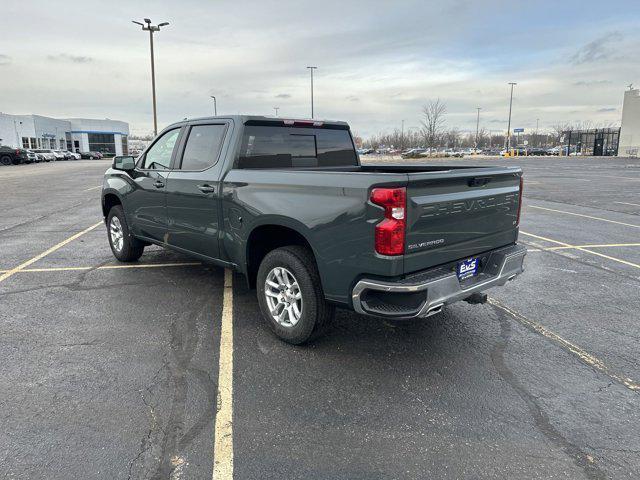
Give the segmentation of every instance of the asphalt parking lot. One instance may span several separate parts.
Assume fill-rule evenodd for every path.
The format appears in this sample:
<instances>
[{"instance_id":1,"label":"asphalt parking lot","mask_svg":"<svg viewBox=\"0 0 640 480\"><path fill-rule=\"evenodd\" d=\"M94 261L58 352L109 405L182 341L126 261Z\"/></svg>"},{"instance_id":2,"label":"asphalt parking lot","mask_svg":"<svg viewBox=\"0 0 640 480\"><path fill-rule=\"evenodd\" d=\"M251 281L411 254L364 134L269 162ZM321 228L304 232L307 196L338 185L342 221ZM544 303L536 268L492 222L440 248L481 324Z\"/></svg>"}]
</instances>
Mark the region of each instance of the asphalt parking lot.
<instances>
[{"instance_id":1,"label":"asphalt parking lot","mask_svg":"<svg viewBox=\"0 0 640 480\"><path fill-rule=\"evenodd\" d=\"M428 162L503 163L524 166L525 198L520 240L528 246L525 274L503 288L490 291L491 302L477 307L460 302L429 319L398 324L341 311L327 336L306 347L294 347L276 340L261 319L254 292L246 290L242 278L156 247L148 248L139 263L124 267L113 259L101 219L100 186L107 161L61 162L0 168L0 470L4 479L102 478L106 479L211 478L214 467L227 472L231 465L236 479L555 478L637 478L640 474L640 187L640 159L530 157L510 159L447 159Z\"/></svg>"}]
</instances>

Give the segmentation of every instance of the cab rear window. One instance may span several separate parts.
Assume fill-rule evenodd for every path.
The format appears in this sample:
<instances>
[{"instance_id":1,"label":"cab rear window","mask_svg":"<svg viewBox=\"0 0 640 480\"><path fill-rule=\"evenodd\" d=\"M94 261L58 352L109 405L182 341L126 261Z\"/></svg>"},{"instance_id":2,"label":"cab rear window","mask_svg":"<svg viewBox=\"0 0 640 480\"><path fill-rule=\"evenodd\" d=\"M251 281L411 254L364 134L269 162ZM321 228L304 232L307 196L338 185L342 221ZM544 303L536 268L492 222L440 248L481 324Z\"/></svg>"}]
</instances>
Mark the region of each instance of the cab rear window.
<instances>
[{"instance_id":1,"label":"cab rear window","mask_svg":"<svg viewBox=\"0 0 640 480\"><path fill-rule=\"evenodd\" d=\"M348 130L339 130L274 126L245 126L239 160L238 167L246 169L320 167L357 166L357 156Z\"/></svg>"}]
</instances>

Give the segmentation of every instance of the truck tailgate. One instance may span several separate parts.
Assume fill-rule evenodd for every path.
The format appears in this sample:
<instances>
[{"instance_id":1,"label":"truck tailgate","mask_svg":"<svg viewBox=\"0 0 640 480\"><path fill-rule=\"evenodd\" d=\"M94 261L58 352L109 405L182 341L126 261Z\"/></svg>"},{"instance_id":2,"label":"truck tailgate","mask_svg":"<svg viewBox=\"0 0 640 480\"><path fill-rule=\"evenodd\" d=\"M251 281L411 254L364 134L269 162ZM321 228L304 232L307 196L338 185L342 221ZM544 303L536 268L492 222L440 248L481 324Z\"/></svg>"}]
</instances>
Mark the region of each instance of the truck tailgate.
<instances>
[{"instance_id":1,"label":"truck tailgate","mask_svg":"<svg viewBox=\"0 0 640 480\"><path fill-rule=\"evenodd\" d=\"M478 254L515 242L517 238L517 218L520 199L520 187L521 169L513 167L484 167L426 173L409 173L407 188L407 217L404 271L410 273Z\"/></svg>"}]
</instances>

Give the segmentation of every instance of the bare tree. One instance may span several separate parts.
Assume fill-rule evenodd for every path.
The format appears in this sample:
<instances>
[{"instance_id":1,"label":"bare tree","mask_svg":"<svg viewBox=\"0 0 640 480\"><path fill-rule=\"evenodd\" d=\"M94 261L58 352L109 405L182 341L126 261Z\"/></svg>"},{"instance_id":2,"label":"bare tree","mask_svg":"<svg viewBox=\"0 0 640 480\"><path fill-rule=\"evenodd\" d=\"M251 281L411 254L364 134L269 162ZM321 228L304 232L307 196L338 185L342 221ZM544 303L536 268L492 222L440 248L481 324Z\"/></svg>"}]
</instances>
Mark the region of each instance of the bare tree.
<instances>
[{"instance_id":1,"label":"bare tree","mask_svg":"<svg viewBox=\"0 0 640 480\"><path fill-rule=\"evenodd\" d=\"M437 145L439 138L444 126L445 120L444 116L446 113L446 105L438 98L435 100L430 100L427 104L423 106L423 119L421 122L422 128L421 130L425 140L425 145L428 147L433 147Z\"/></svg>"},{"instance_id":2,"label":"bare tree","mask_svg":"<svg viewBox=\"0 0 640 480\"><path fill-rule=\"evenodd\" d=\"M443 136L443 140L447 148L455 148L459 146L461 134L457 127L453 127L444 132Z\"/></svg>"},{"instance_id":3,"label":"bare tree","mask_svg":"<svg viewBox=\"0 0 640 480\"><path fill-rule=\"evenodd\" d=\"M551 126L552 131L558 139L562 136L563 132L574 129L574 128L570 123L566 122L558 122Z\"/></svg>"}]
</instances>

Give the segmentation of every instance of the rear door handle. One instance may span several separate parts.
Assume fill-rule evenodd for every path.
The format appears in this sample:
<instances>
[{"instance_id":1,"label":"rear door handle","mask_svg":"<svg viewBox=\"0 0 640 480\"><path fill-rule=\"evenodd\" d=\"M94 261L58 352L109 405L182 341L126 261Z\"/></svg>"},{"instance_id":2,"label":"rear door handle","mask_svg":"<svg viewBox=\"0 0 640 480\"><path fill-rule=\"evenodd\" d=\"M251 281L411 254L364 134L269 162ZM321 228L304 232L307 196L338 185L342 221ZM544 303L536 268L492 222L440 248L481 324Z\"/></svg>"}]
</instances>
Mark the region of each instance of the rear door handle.
<instances>
[{"instance_id":1,"label":"rear door handle","mask_svg":"<svg viewBox=\"0 0 640 480\"><path fill-rule=\"evenodd\" d=\"M158 180L152 184L157 188L162 188L166 185L163 182Z\"/></svg>"},{"instance_id":2,"label":"rear door handle","mask_svg":"<svg viewBox=\"0 0 640 480\"><path fill-rule=\"evenodd\" d=\"M197 188L203 193L214 193L215 191L215 187L212 186L207 184L202 184L204 185L197 185Z\"/></svg>"}]
</instances>

